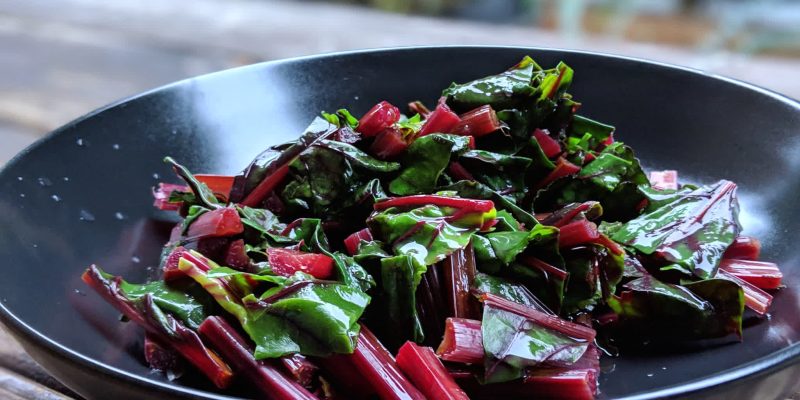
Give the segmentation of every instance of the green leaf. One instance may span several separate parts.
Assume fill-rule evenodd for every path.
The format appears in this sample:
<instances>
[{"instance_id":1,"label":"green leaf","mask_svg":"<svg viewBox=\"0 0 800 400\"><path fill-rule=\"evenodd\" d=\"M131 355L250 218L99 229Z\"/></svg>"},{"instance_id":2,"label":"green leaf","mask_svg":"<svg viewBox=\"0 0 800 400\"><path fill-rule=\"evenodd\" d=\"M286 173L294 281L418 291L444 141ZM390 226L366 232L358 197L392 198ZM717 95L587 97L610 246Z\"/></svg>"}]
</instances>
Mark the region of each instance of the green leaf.
<instances>
[{"instance_id":1,"label":"green leaf","mask_svg":"<svg viewBox=\"0 0 800 400\"><path fill-rule=\"evenodd\" d=\"M527 190L525 182L525 172L532 160L524 157L511 156L482 150L469 150L461 155L459 160L464 167L474 176L476 180L486 185L493 190L502 193L511 193L513 198L520 199L526 194Z\"/></svg>"},{"instance_id":2,"label":"green leaf","mask_svg":"<svg viewBox=\"0 0 800 400\"><path fill-rule=\"evenodd\" d=\"M180 164L170 157L165 157L163 161L173 166L174 170L187 184L195 195L195 199L204 207L212 210L218 208L222 207L215 195L204 183L200 182L191 174L187 168Z\"/></svg>"},{"instance_id":3,"label":"green leaf","mask_svg":"<svg viewBox=\"0 0 800 400\"><path fill-rule=\"evenodd\" d=\"M523 377L525 367L533 367L545 362L572 364L580 358L588 347L588 342L576 340L558 332L539 325L524 317L511 312L488 305L484 305L482 324L482 331L483 343L486 355L484 383L495 383L508 381Z\"/></svg>"},{"instance_id":4,"label":"green leaf","mask_svg":"<svg viewBox=\"0 0 800 400\"><path fill-rule=\"evenodd\" d=\"M586 245L563 251L562 255L565 261L565 269L570 274L565 291L564 302L561 310L563 314L569 314L584 310L591 310L597 303L604 303L616 292L616 288L622 278L624 267L624 258L613 254L604 247L599 245Z\"/></svg>"},{"instance_id":5,"label":"green leaf","mask_svg":"<svg viewBox=\"0 0 800 400\"><path fill-rule=\"evenodd\" d=\"M542 70L530 57L526 56L518 63L503 73L486 77L462 84L453 83L450 87L443 91L442 96L446 96L448 104L460 111L467 111L488 103L493 109L498 110L510 108L524 100L534 96L538 89L534 87L533 78Z\"/></svg>"},{"instance_id":6,"label":"green leaf","mask_svg":"<svg viewBox=\"0 0 800 400\"><path fill-rule=\"evenodd\" d=\"M458 210L442 208L434 205L428 205L407 211L400 211L394 207L372 215L367 222L375 238L391 244L391 248L395 255L410 255L423 265L429 265L440 261L455 251L466 247L473 233L479 230L486 218L493 218L495 214L488 215L478 212L469 213L461 216L460 220L450 220L450 217Z\"/></svg>"},{"instance_id":7,"label":"green leaf","mask_svg":"<svg viewBox=\"0 0 800 400\"><path fill-rule=\"evenodd\" d=\"M577 175L556 180L548 186L537 193L534 202L534 208L537 212L555 210L572 203L580 203L588 201L599 201L604 211L602 219L610 221L627 221L637 216L640 203L645 199L639 188L649 187L649 182L638 161L629 147L617 142L607 147L599 154L597 158L582 168Z\"/></svg>"},{"instance_id":8,"label":"green leaf","mask_svg":"<svg viewBox=\"0 0 800 400\"><path fill-rule=\"evenodd\" d=\"M386 308L386 316L392 327L389 331L393 332L398 338L409 338L418 343L424 341L424 333L416 308L416 289L420 282L422 275L427 271L427 267L415 258L407 255L381 259L381 279Z\"/></svg>"},{"instance_id":9,"label":"green leaf","mask_svg":"<svg viewBox=\"0 0 800 400\"><path fill-rule=\"evenodd\" d=\"M210 313L210 308L196 299L196 296L191 295L189 290L174 288L167 286L165 282L160 280L142 284L135 284L125 281L119 278L119 287L125 297L132 301L136 301L148 294L152 295L154 303L159 307L169 312L185 323L189 327L196 330L202 322ZM111 280L115 279L115 277L100 270L101 275L106 279ZM196 291L190 290L196 294Z\"/></svg>"},{"instance_id":10,"label":"green leaf","mask_svg":"<svg viewBox=\"0 0 800 400\"><path fill-rule=\"evenodd\" d=\"M440 176L449 162L451 153L460 153L469 148L469 137L446 134L431 134L416 139L408 148L402 162L403 168L399 176L390 182L389 191L397 195L407 195L423 193L431 193L435 188Z\"/></svg>"},{"instance_id":11,"label":"green leaf","mask_svg":"<svg viewBox=\"0 0 800 400\"><path fill-rule=\"evenodd\" d=\"M663 260L664 264L675 263L702 279L714 277L723 254L739 233L741 229L738 220L738 203L736 197L736 185L728 181L721 181L711 186L703 186L678 199L662 207L628 222L615 232L612 239L620 243L634 248L641 253L654 256Z\"/></svg>"},{"instance_id":12,"label":"green leaf","mask_svg":"<svg viewBox=\"0 0 800 400\"><path fill-rule=\"evenodd\" d=\"M474 288L481 293L488 293L493 294L514 302L538 309L541 308L541 304L529 290L522 284L480 272L475 275L474 282Z\"/></svg>"},{"instance_id":13,"label":"green leaf","mask_svg":"<svg viewBox=\"0 0 800 400\"><path fill-rule=\"evenodd\" d=\"M528 212L519 207L515 202L503 196L487 187L487 186L475 181L460 181L450 185L440 188L444 191L455 191L459 197L479 199L492 200L498 210L503 209L507 210L520 222L524 224L528 227L532 227L538 224L535 218Z\"/></svg>"},{"instance_id":14,"label":"green leaf","mask_svg":"<svg viewBox=\"0 0 800 400\"><path fill-rule=\"evenodd\" d=\"M615 129L613 126L604 124L580 115L575 115L567 132L567 141L568 147L572 150L570 153L580 152L578 151L589 152L595 150L605 141L611 136Z\"/></svg>"},{"instance_id":15,"label":"green leaf","mask_svg":"<svg viewBox=\"0 0 800 400\"><path fill-rule=\"evenodd\" d=\"M179 268L207 291L223 309L238 319L244 330L256 345L255 357L259 359L279 357L294 353L317 356L325 356L331 353L352 353L359 329L358 320L363 313L370 300L369 296L358 288L338 283L309 280L308 275L300 273L286 280L283 286L276 287L265 292L260 299L241 287L234 293L228 284L229 277L212 277L202 269L184 258L179 263ZM194 251L194 256L202 260L213 271L221 267Z\"/></svg>"},{"instance_id":16,"label":"green leaf","mask_svg":"<svg viewBox=\"0 0 800 400\"><path fill-rule=\"evenodd\" d=\"M336 283L309 283L293 293L270 304L257 316L251 329L245 328L257 345L255 355L257 359L274 358L297 352L307 355L324 356L332 352L348 354L353 352L356 338L360 328L358 320L371 299L365 293L356 288Z\"/></svg>"},{"instance_id":17,"label":"green leaf","mask_svg":"<svg viewBox=\"0 0 800 400\"><path fill-rule=\"evenodd\" d=\"M326 121L339 127L345 125L353 129L357 129L359 121L346 109L340 109L335 113L333 114L322 111L321 115Z\"/></svg>"},{"instance_id":18,"label":"green leaf","mask_svg":"<svg viewBox=\"0 0 800 400\"><path fill-rule=\"evenodd\" d=\"M285 224L281 223L276 215L274 215L271 211L264 209L253 208L245 206L236 206L242 222L245 226L251 228L260 233L262 237L279 235L285 228Z\"/></svg>"},{"instance_id":19,"label":"green leaf","mask_svg":"<svg viewBox=\"0 0 800 400\"><path fill-rule=\"evenodd\" d=\"M520 262L514 262L509 267L508 276L520 281L538 298L542 300L549 308L555 311L559 311L563 304L567 281L567 278L558 275L544 272L539 269ZM559 231L556 227L541 225L536 225L529 233L529 245L525 252L534 256L540 260L560 270L565 271L565 262L559 251L558 240Z\"/></svg>"},{"instance_id":20,"label":"green leaf","mask_svg":"<svg viewBox=\"0 0 800 400\"><path fill-rule=\"evenodd\" d=\"M330 140L321 140L314 146L320 146L337 152L346 157L352 162L354 166L363 169L374 172L391 172L400 169L400 163L382 161L374 158L356 147L346 143Z\"/></svg>"},{"instance_id":21,"label":"green leaf","mask_svg":"<svg viewBox=\"0 0 800 400\"><path fill-rule=\"evenodd\" d=\"M698 188L697 186L691 185L683 185L680 189L676 190L664 189L657 189L647 186L641 187L640 190L644 196L648 203L644 211L647 213L651 212L687 195Z\"/></svg>"},{"instance_id":22,"label":"green leaf","mask_svg":"<svg viewBox=\"0 0 800 400\"><path fill-rule=\"evenodd\" d=\"M632 341L639 342L650 340L675 342L722 337L732 333L741 335L741 319L744 303L741 287L732 282L721 279L712 279L684 286L674 285L661 282L648 274L624 285L624 289L618 298L614 297L609 300L609 305L620 317L620 321L614 328L620 341Z\"/></svg>"}]
</instances>

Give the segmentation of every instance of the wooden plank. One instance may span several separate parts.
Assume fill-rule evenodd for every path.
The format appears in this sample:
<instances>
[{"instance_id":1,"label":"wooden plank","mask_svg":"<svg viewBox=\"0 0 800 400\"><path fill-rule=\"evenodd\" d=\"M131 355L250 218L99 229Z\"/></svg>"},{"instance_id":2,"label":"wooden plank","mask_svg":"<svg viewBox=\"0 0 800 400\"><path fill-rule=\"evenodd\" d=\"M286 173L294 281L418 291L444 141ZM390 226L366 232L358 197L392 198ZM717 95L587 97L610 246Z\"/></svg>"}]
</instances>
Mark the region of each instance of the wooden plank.
<instances>
[{"instance_id":1,"label":"wooden plank","mask_svg":"<svg viewBox=\"0 0 800 400\"><path fill-rule=\"evenodd\" d=\"M37 399L41 397L32 396L40 392L43 388L58 394L64 394L59 399L77 398L77 395L52 377L40 366L28 356L19 344L6 332L4 327L0 324L0 399L6 399L6 393L2 391L6 384L13 386L16 395L26 399ZM23 397L27 394L31 396Z\"/></svg>"},{"instance_id":2,"label":"wooden plank","mask_svg":"<svg viewBox=\"0 0 800 400\"><path fill-rule=\"evenodd\" d=\"M0 367L0 399L19 400L29 400L33 399L40 400L69 400L74 398L60 393L38 383L24 377L4 368Z\"/></svg>"}]
</instances>

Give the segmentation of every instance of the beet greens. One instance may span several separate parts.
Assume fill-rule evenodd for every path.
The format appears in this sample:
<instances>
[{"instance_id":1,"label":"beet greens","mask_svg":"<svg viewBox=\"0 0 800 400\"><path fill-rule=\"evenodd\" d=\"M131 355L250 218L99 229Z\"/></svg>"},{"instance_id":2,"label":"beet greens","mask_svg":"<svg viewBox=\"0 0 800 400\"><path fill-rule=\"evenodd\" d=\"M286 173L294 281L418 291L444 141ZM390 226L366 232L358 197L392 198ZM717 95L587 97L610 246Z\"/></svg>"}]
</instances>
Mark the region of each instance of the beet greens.
<instances>
[{"instance_id":1,"label":"beet greens","mask_svg":"<svg viewBox=\"0 0 800 400\"><path fill-rule=\"evenodd\" d=\"M741 234L735 184L726 180L699 186L679 183L676 171L654 171L650 180L630 147L619 141L614 127L577 114L582 105L567 92L576 74L564 62L546 70L527 56L505 72L446 87L432 110L419 100L408 103L409 114L383 100L358 118L345 109L320 114L297 140L267 148L236 176L195 174L171 158L165 158L184 184L162 183L154 191L155 207L181 216L162 252L163 279L135 285L90 266L82 279L127 318L146 330L145 358L153 367L175 375L181 372L181 357L221 389L243 378L266 398L311 398L458 399L505 396L590 399L597 393L600 351L659 344L680 345L699 340L740 340L748 308L764 316L783 277L775 264L759 261L761 243Z\"/></svg>"}]
</instances>

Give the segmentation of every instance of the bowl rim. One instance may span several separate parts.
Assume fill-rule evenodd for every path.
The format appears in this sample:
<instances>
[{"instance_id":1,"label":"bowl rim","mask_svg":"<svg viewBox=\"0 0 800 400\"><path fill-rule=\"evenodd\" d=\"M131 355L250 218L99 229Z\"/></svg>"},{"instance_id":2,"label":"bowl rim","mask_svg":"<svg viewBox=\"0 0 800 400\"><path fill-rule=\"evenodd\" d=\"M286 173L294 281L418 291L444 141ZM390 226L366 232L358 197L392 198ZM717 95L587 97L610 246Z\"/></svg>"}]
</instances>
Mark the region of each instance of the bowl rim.
<instances>
[{"instance_id":1,"label":"bowl rim","mask_svg":"<svg viewBox=\"0 0 800 400\"><path fill-rule=\"evenodd\" d=\"M387 53L446 50L506 50L573 54L610 59L629 63L642 64L693 75L697 75L759 93L778 101L800 112L800 102L780 93L736 79L690 67L636 57L604 52L547 47L478 45L433 45L429 46L409 46L337 51L273 60L227 69L180 80L117 100L87 113L46 134L14 156L4 165L0 167L0 179L13 165L66 130L88 119L125 103L149 96L155 93L203 80L216 78L226 74L232 74L280 65L285 65L315 60ZM207 399L236 399L227 395L181 386L177 386L125 371L82 354L59 343L30 326L8 308L4 302L0 301L0 322L15 336L22 336L25 340L75 366L101 374L129 384L145 386L150 385L162 392ZM795 342L779 350L741 365L703 377L643 393L638 393L622 398L630 400L641 400L688 395L709 390L740 379L753 378L778 371L800 361L800 342Z\"/></svg>"}]
</instances>

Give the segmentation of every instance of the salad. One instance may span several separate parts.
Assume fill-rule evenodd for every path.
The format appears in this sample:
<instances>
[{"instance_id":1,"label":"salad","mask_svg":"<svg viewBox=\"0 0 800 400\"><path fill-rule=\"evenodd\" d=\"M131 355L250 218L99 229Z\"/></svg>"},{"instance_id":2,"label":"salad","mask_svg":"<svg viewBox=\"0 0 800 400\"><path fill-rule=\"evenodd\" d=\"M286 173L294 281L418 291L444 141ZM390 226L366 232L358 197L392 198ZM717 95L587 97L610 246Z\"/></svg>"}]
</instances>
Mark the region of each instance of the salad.
<instances>
[{"instance_id":1,"label":"salad","mask_svg":"<svg viewBox=\"0 0 800 400\"><path fill-rule=\"evenodd\" d=\"M562 399L591 399L598 393L599 359L632 349L741 340L743 318L762 319L783 276L775 264L758 260L761 246L756 238L741 235L735 184L725 180L706 185L679 184L675 170L645 173L630 147L616 140L614 127L577 114L581 104L568 93L574 71L563 62L546 70L527 56L506 72L447 87L432 110L418 100L409 104L407 113L383 100L358 119L345 109L317 117L296 141L269 147L236 176L194 174L167 156L183 184L161 183L154 192L156 207L181 216L161 254L162 278L141 284L128 282L91 265L82 279L129 320L144 329L144 360L173 379L187 373L201 373L219 388L248 384L258 396L276 399L333 398L444 399L536 397Z\"/></svg>"}]
</instances>

